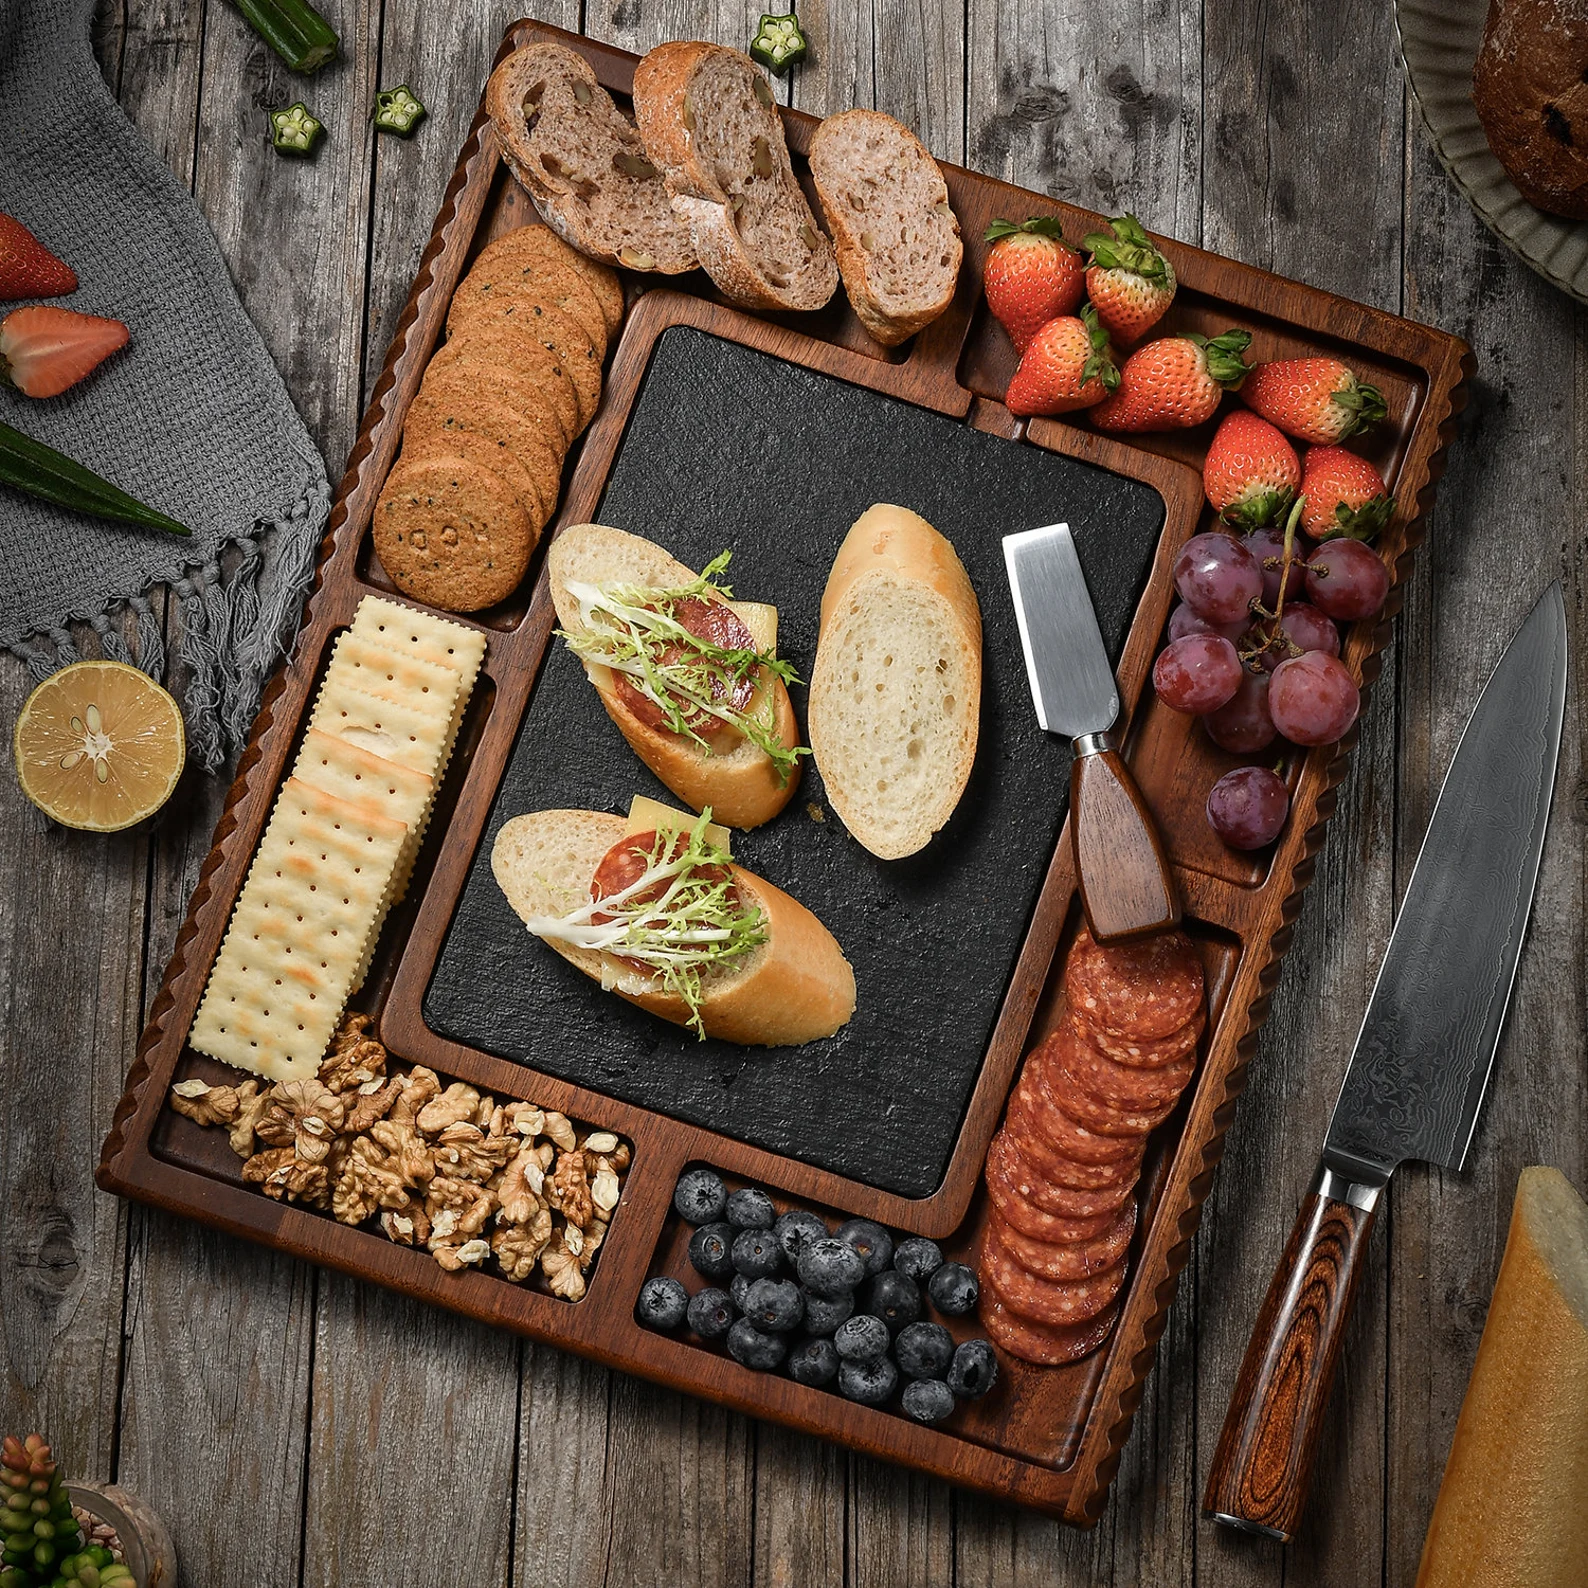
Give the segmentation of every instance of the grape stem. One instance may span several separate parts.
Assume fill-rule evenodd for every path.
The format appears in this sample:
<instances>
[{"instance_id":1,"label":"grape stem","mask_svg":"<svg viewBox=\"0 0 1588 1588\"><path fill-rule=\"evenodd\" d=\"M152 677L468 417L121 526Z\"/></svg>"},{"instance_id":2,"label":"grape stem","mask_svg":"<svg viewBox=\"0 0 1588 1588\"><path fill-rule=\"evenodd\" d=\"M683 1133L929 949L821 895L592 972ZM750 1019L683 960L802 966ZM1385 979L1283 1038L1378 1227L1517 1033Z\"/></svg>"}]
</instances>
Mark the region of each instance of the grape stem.
<instances>
[{"instance_id":1,"label":"grape stem","mask_svg":"<svg viewBox=\"0 0 1588 1588\"><path fill-rule=\"evenodd\" d=\"M1305 505L1305 496L1298 496L1286 520L1281 558L1265 558L1264 568L1277 567L1280 575L1275 611L1270 612L1257 601L1252 604L1261 617L1270 621L1271 626L1265 631L1261 624L1254 625L1252 630L1263 642L1239 653L1242 662L1256 672L1259 668L1258 659L1273 646L1283 641L1291 655L1304 654L1285 633L1281 624L1288 587L1289 571L1295 562L1294 547L1296 528Z\"/></svg>"}]
</instances>

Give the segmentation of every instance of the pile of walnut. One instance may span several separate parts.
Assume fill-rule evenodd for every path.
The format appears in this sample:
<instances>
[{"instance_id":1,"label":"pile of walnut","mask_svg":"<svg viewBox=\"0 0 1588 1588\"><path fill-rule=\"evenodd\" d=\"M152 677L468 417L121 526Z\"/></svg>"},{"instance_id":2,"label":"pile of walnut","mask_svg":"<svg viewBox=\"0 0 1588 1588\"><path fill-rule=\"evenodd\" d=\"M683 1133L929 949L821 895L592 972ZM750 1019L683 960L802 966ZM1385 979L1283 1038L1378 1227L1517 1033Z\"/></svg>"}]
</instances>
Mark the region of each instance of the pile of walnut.
<instances>
[{"instance_id":1,"label":"pile of walnut","mask_svg":"<svg viewBox=\"0 0 1588 1588\"><path fill-rule=\"evenodd\" d=\"M172 1086L172 1107L201 1125L228 1127L232 1148L245 1160L242 1177L272 1197L328 1211L344 1224L359 1225L378 1212L382 1230L395 1243L425 1247L448 1272L494 1258L503 1276L519 1283L530 1279L538 1266L554 1294L573 1302L585 1295L587 1273L606 1233L630 1159L630 1148L610 1131L580 1135L566 1116L523 1102L500 1103L459 1081L444 1088L430 1069L388 1070L386 1049L367 1034L368 1016L346 1016L315 1079L266 1086L252 1079L232 1088L187 1079Z\"/></svg>"}]
</instances>

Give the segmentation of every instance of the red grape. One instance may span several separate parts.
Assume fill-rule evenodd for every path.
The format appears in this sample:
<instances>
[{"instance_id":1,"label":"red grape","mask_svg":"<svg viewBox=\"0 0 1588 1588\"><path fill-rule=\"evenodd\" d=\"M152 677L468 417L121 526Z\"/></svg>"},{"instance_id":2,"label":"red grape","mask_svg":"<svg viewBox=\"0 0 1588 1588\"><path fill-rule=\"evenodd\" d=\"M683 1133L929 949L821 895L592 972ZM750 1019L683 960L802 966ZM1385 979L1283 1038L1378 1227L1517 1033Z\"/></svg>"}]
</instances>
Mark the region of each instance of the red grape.
<instances>
[{"instance_id":1,"label":"red grape","mask_svg":"<svg viewBox=\"0 0 1588 1588\"><path fill-rule=\"evenodd\" d=\"M1238 689L1229 702L1203 718L1204 728L1215 744L1231 753L1248 754L1263 750L1276 737L1276 727L1268 709L1269 679L1267 675L1245 671Z\"/></svg>"},{"instance_id":2,"label":"red grape","mask_svg":"<svg viewBox=\"0 0 1588 1588\"><path fill-rule=\"evenodd\" d=\"M1242 680L1243 670L1234 645L1221 635L1197 633L1174 640L1158 656L1154 669L1154 685L1160 699L1173 710L1193 714L1204 714L1224 705L1234 695Z\"/></svg>"},{"instance_id":3,"label":"red grape","mask_svg":"<svg viewBox=\"0 0 1588 1588\"><path fill-rule=\"evenodd\" d=\"M1262 604L1272 611L1278 604L1280 584L1280 571L1284 550L1284 534L1282 529L1269 527L1256 530L1247 536L1244 543L1263 567ZM1286 602L1301 596L1305 575L1304 565L1308 542L1299 532L1293 538L1292 561L1286 585ZM1272 569L1266 565L1269 558L1276 560Z\"/></svg>"},{"instance_id":4,"label":"red grape","mask_svg":"<svg viewBox=\"0 0 1588 1588\"><path fill-rule=\"evenodd\" d=\"M1264 620L1247 631L1238 648L1244 654L1263 646L1254 659L1263 670L1270 673L1283 661L1300 652L1324 651L1332 655L1339 655L1341 641L1338 629L1332 620L1307 603L1299 602L1284 607L1279 625L1283 638L1268 639L1274 627L1272 621Z\"/></svg>"},{"instance_id":5,"label":"red grape","mask_svg":"<svg viewBox=\"0 0 1588 1588\"><path fill-rule=\"evenodd\" d=\"M1306 589L1313 603L1330 617L1343 621L1354 621L1372 616L1382 608L1390 586L1389 572L1378 554L1362 542L1344 538L1328 541L1314 553L1307 563Z\"/></svg>"},{"instance_id":6,"label":"red grape","mask_svg":"<svg viewBox=\"0 0 1588 1588\"><path fill-rule=\"evenodd\" d=\"M1264 570L1244 543L1223 532L1205 532L1188 540L1175 561L1174 580L1179 594L1198 616L1215 625L1233 623L1246 617L1252 602L1262 595Z\"/></svg>"},{"instance_id":7,"label":"red grape","mask_svg":"<svg viewBox=\"0 0 1588 1588\"><path fill-rule=\"evenodd\" d=\"M1256 850L1272 842L1283 829L1289 811L1289 794L1286 784L1275 772L1263 767L1245 766L1227 773L1214 784L1207 801L1207 816L1210 826L1225 844L1237 850Z\"/></svg>"},{"instance_id":8,"label":"red grape","mask_svg":"<svg viewBox=\"0 0 1588 1588\"><path fill-rule=\"evenodd\" d=\"M1331 744L1340 739L1356 720L1360 707L1360 693L1348 670L1338 659L1319 650L1283 662L1272 674L1268 705L1276 728L1289 740L1301 745Z\"/></svg>"},{"instance_id":9,"label":"red grape","mask_svg":"<svg viewBox=\"0 0 1588 1588\"><path fill-rule=\"evenodd\" d=\"M1183 638L1189 634L1218 634L1234 643L1240 640L1247 627L1245 620L1229 624L1219 625L1211 624L1196 614L1191 607L1182 603L1176 606L1170 615L1167 632L1169 642Z\"/></svg>"}]
</instances>

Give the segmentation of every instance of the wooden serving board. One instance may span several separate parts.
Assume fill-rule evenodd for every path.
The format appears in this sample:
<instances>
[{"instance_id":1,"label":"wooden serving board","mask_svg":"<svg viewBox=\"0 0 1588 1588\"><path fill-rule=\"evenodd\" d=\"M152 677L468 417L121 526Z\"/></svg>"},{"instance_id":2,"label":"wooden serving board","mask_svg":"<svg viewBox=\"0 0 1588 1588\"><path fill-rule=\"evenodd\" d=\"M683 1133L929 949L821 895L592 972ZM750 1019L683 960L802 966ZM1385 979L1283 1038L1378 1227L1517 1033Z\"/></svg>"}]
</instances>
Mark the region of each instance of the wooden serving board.
<instances>
[{"instance_id":1,"label":"wooden serving board","mask_svg":"<svg viewBox=\"0 0 1588 1588\"><path fill-rule=\"evenodd\" d=\"M554 747L559 666L544 578L483 618L488 654L406 903L391 918L360 1002L396 1058L620 1132L633 1144L633 1165L585 1299L575 1305L477 1270L447 1274L427 1255L246 1188L223 1133L203 1131L165 1106L173 1080L229 1074L186 1047L186 1036L237 893L336 636L366 593L391 591L369 545L368 524L411 401L466 263L490 237L536 217L503 167L483 109L463 149L344 478L295 652L268 690L102 1153L100 1185L723 1403L1086 1524L1101 1512L1201 1210L1352 742L1292 756L1293 815L1275 848L1251 857L1224 851L1205 826L1205 792L1230 764L1188 720L1141 696L1172 600L1171 560L1205 515L1198 464L1212 429L1118 440L1062 420L1015 421L1000 404L1015 356L981 301L982 235L992 217L1055 213L1077 239L1100 218L954 167L943 168L967 244L959 291L948 312L896 354L872 344L840 294L820 315L759 318L723 305L704 278L629 278L630 313L611 359L602 408L581 445L554 528L599 517L602 504L658 507L641 483L666 407L646 404L645 386L715 360L730 375L776 367L775 391L911 435L921 419L952 427L955 447L992 458L1005 512L1030 512L1049 495L1080 532L1089 579L1117 652L1122 696L1133 716L1126 752L1164 833L1191 932L1205 958L1212 1015L1201 1067L1179 1108L1150 1143L1129 1283L1111 1340L1071 1368L1045 1370L1006 1360L999 1388L935 1428L735 1364L715 1349L641 1328L633 1306L647 1274L681 1271L686 1233L669 1206L678 1172L695 1162L836 1218L859 1215L939 1240L948 1255L973 1262L986 1212L979 1171L1022 1054L1055 1020L1053 971L1078 915L1062 806L1063 752L1034 743L998 624L1008 596L985 562L976 582L987 620L992 703L976 780L1052 780L1043 821L992 823L981 879L1020 862L1032 875L996 891L997 943L967 947L980 1014L957 1030L955 1009L935 1010L941 1051L912 1028L908 1074L918 1145L866 1128L791 1073L799 1054L733 1054L749 1103L709 1098L699 1055L606 998L597 1053L570 1022L600 991L535 981L522 928L492 962L492 904L477 875L498 804L535 787L568 786L591 769ZM1429 508L1472 359L1459 339L1192 248L1163 244L1182 285L1164 330L1249 328L1253 360L1334 352L1384 392L1390 415L1368 444L1402 506L1384 541L1396 580L1383 621L1348 632L1343 657L1369 683ZM744 845L781 844L779 868L809 850L812 886L822 891L816 845L852 844L842 832L795 833L821 795L810 771L789 813ZM757 548L741 488L704 539L742 548L748 597L760 555L775 581L796 579L798 549L773 568L773 534ZM502 49L549 37L583 53L615 96L630 93L635 57L537 23L518 22ZM968 563L987 552L970 517L941 492L930 448L919 457L921 510L944 514ZM849 521L847 496L811 489L809 563L822 571ZM591 736L591 764L611 767L610 807L650 785L638 762L601 761L593 737L607 726L591 702L574 731ZM948 847L936 843L906 882L925 901ZM815 119L785 111L789 143L801 168ZM1109 550L1097 514L1118 509L1122 544ZM527 985L490 1002L512 962ZM815 1101L826 1114L818 1130L795 1118ZM1030 523L986 522L986 541ZM800 877L765 867L800 895Z\"/></svg>"}]
</instances>

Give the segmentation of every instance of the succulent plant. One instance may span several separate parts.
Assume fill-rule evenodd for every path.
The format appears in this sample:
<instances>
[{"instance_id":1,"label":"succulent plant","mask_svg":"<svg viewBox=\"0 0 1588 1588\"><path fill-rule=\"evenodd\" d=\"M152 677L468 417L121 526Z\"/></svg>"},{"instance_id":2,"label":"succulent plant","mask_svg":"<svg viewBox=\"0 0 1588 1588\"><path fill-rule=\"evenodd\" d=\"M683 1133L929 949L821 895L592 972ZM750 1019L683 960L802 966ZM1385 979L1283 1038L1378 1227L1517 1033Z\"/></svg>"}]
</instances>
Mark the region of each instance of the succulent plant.
<instances>
[{"instance_id":1,"label":"succulent plant","mask_svg":"<svg viewBox=\"0 0 1588 1588\"><path fill-rule=\"evenodd\" d=\"M135 1579L127 1566L117 1561L109 1549L99 1545L91 1546L63 1560L51 1588L119 1588L136 1588Z\"/></svg>"},{"instance_id":2,"label":"succulent plant","mask_svg":"<svg viewBox=\"0 0 1588 1588\"><path fill-rule=\"evenodd\" d=\"M7 1435L0 1450L0 1534L5 1542L0 1567L0 1588L31 1588L54 1583L62 1561L81 1549L83 1538L49 1446L42 1436L34 1433L24 1440Z\"/></svg>"}]
</instances>

